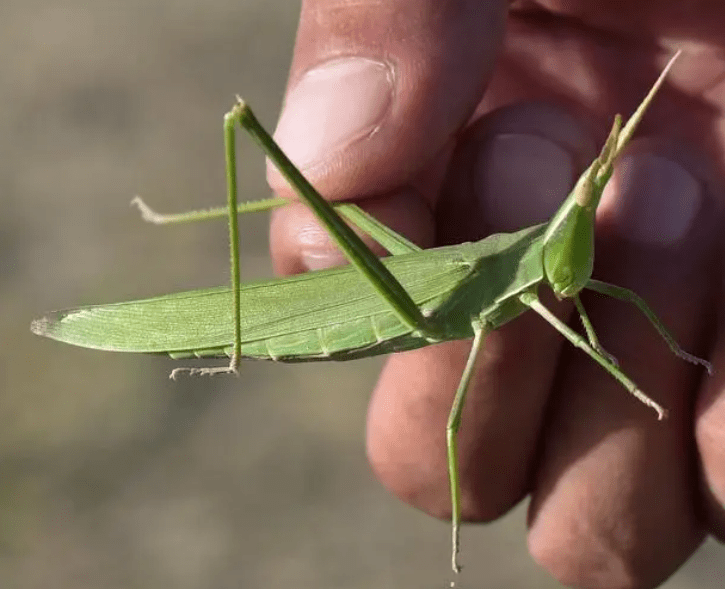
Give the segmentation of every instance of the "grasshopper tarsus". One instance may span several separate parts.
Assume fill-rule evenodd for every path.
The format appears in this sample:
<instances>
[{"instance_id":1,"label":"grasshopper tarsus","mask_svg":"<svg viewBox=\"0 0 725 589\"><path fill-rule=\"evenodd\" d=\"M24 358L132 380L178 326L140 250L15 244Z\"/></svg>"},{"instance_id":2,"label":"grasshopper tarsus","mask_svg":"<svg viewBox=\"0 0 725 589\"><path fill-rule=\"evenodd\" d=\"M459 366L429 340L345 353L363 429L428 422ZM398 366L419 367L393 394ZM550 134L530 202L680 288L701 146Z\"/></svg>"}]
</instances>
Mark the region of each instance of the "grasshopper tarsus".
<instances>
[{"instance_id":1,"label":"grasshopper tarsus","mask_svg":"<svg viewBox=\"0 0 725 589\"><path fill-rule=\"evenodd\" d=\"M169 375L170 380L176 380L180 375L185 373L189 376L211 376L224 374L225 375L232 375L239 376L238 365L239 367L239 362L234 356L229 365L213 367L180 367L173 369Z\"/></svg>"}]
</instances>

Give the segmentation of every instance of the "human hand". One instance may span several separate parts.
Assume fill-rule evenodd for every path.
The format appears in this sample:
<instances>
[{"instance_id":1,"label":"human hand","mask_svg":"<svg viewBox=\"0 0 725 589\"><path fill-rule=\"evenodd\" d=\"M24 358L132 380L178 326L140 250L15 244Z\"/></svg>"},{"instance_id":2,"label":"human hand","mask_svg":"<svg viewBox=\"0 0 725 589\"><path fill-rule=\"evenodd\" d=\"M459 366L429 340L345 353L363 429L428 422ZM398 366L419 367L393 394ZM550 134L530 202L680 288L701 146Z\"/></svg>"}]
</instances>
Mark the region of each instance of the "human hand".
<instances>
[{"instance_id":1,"label":"human hand","mask_svg":"<svg viewBox=\"0 0 725 589\"><path fill-rule=\"evenodd\" d=\"M529 543L533 556L564 584L585 587L653 587L673 573L710 532L725 540L725 317L723 313L721 218L725 94L720 85L725 27L718 1L701 2L689 14L683 2L632 2L615 5L592 1L531 3L433 0L372 2L306 1L303 6L287 98L276 137L321 193L333 200L354 200L385 223L425 247L476 239L497 231L509 231L547 219L600 147L615 112L630 115L676 47L685 49L647 115L631 151L622 159L599 210L595 277L635 289L652 306L685 349L710 357L716 370L713 378L673 356L635 308L598 297L582 297L603 344L641 388L670 410L670 419L660 423L586 356L568 346L556 331L529 312L488 337L466 405L459 441L464 519L475 522L494 520L531 493ZM434 516L451 517L445 450L445 423L470 343L452 342L390 357L368 409L368 454L379 479L397 496ZM278 271L289 274L343 262L308 210L296 205L274 212L271 245ZM290 193L272 170L269 181L280 194ZM565 316L571 309L554 305Z\"/></svg>"}]
</instances>

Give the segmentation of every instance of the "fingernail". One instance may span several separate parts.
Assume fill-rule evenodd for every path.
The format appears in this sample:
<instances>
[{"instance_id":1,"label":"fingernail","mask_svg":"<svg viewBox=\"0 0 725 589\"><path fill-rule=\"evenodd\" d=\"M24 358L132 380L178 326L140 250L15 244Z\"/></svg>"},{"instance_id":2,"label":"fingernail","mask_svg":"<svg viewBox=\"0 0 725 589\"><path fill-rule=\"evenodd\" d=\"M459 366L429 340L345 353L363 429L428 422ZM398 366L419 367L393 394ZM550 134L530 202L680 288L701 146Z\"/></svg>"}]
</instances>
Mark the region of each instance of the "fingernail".
<instances>
[{"instance_id":1,"label":"fingernail","mask_svg":"<svg viewBox=\"0 0 725 589\"><path fill-rule=\"evenodd\" d=\"M300 227L297 233L297 241L300 247L300 258L305 267L309 270L320 270L345 264L347 260L340 250L335 247L327 232L321 226L316 223L310 223L310 224Z\"/></svg>"},{"instance_id":2,"label":"fingernail","mask_svg":"<svg viewBox=\"0 0 725 589\"><path fill-rule=\"evenodd\" d=\"M700 207L702 196L702 187L699 181L678 163L664 157L649 153L639 153L624 156L617 165L614 179L607 184L601 202L614 217L617 225L626 237L644 243L668 245L682 238L688 233Z\"/></svg>"},{"instance_id":3,"label":"fingernail","mask_svg":"<svg viewBox=\"0 0 725 589\"><path fill-rule=\"evenodd\" d=\"M392 100L393 78L390 68L384 63L368 59L354 57L329 61L306 73L288 95L274 137L291 160L300 168L310 168L323 159L332 151L339 149L362 137L373 133L386 113Z\"/></svg>"},{"instance_id":4,"label":"fingernail","mask_svg":"<svg viewBox=\"0 0 725 589\"><path fill-rule=\"evenodd\" d=\"M511 231L543 221L551 215L566 197L571 187L575 170L572 155L561 146L541 136L528 134L504 133L490 139L479 152L474 174L474 189L487 217L500 231Z\"/></svg>"}]
</instances>

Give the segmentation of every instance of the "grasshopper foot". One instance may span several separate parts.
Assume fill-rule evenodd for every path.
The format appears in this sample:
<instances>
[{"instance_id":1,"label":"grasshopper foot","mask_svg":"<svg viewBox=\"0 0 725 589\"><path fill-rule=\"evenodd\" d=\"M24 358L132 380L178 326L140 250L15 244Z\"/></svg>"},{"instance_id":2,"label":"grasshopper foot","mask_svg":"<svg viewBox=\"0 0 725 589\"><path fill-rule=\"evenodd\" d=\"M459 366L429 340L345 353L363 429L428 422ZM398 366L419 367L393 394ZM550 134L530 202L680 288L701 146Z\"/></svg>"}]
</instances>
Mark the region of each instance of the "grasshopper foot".
<instances>
[{"instance_id":1,"label":"grasshopper foot","mask_svg":"<svg viewBox=\"0 0 725 589\"><path fill-rule=\"evenodd\" d=\"M219 374L231 374L238 376L239 359L233 355L228 366L221 366L204 368L188 367L184 367L176 368L170 373L169 378L175 381L180 374L188 373L189 376L211 376Z\"/></svg>"}]
</instances>

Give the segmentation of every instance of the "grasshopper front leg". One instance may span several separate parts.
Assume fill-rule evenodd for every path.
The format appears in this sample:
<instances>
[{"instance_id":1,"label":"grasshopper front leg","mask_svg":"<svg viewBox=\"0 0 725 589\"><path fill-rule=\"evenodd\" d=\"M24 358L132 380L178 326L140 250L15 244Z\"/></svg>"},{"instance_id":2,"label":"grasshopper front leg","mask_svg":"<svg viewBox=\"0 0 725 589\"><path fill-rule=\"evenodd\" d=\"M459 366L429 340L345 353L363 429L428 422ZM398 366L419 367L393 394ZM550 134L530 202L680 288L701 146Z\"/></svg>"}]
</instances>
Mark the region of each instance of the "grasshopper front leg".
<instances>
[{"instance_id":1,"label":"grasshopper front leg","mask_svg":"<svg viewBox=\"0 0 725 589\"><path fill-rule=\"evenodd\" d=\"M713 369L711 363L705 360L687 352L680 347L661 321L644 300L634 292L628 289L597 280L590 279L585 288L591 290L634 304L646 317L665 341L672 352L678 357L690 363L704 367L711 376L713 373Z\"/></svg>"},{"instance_id":2,"label":"grasshopper front leg","mask_svg":"<svg viewBox=\"0 0 725 589\"><path fill-rule=\"evenodd\" d=\"M543 318L575 346L581 349L613 376L627 391L642 403L656 412L659 420L664 419L667 415L667 410L648 396L615 364L609 358L593 347L580 335L559 319L541 303L535 293L529 292L520 295L519 299Z\"/></svg>"}]
</instances>

